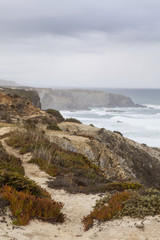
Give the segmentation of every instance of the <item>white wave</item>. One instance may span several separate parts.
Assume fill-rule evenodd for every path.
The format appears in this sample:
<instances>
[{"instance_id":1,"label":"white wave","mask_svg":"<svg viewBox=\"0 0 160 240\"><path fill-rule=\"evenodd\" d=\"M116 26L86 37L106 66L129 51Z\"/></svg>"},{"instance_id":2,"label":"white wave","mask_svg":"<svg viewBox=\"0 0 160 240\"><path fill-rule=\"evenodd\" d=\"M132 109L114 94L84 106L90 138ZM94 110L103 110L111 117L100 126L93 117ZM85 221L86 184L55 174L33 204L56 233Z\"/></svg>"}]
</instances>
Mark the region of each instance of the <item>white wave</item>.
<instances>
[{"instance_id":1,"label":"white wave","mask_svg":"<svg viewBox=\"0 0 160 240\"><path fill-rule=\"evenodd\" d=\"M160 105L147 104L143 104L149 109L160 109Z\"/></svg>"},{"instance_id":2,"label":"white wave","mask_svg":"<svg viewBox=\"0 0 160 240\"><path fill-rule=\"evenodd\" d=\"M135 108L137 109L129 108L111 108L113 109L107 108L94 108L87 111L85 110L77 111L73 112L67 111L61 111L62 115L66 118L72 117L80 120L85 124L92 124L97 127L101 128L105 128L111 131L120 131L124 136L140 143L144 143L150 146L160 147L160 105L155 105L147 104L147 108Z\"/></svg>"}]
</instances>

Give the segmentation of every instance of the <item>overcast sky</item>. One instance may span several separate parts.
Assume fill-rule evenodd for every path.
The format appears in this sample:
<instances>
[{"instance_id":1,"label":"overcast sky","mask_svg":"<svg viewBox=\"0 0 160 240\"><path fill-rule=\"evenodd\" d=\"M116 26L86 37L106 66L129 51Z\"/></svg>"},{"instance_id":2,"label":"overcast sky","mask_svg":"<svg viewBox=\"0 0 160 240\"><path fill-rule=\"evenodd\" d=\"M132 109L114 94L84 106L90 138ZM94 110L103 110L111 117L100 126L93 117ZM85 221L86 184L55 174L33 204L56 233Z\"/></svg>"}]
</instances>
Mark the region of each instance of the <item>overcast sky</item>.
<instances>
[{"instance_id":1,"label":"overcast sky","mask_svg":"<svg viewBox=\"0 0 160 240\"><path fill-rule=\"evenodd\" d=\"M13 80L21 84L29 85L61 87L121 87L160 88L160 0L113 0L109 1L105 0L0 0L0 79L9 80Z\"/></svg>"}]
</instances>

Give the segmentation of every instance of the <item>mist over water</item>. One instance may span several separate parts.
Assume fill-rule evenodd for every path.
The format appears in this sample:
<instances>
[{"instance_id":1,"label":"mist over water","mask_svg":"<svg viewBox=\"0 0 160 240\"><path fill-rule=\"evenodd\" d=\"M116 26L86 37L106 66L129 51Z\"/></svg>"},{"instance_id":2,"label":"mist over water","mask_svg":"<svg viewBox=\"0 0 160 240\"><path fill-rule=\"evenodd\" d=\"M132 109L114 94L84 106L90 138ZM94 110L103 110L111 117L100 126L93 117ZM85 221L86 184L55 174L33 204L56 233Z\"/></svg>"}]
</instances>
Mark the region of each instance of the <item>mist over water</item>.
<instances>
[{"instance_id":1,"label":"mist over water","mask_svg":"<svg viewBox=\"0 0 160 240\"><path fill-rule=\"evenodd\" d=\"M87 124L93 124L97 127L101 128L105 128L112 131L120 131L124 136L133 140L140 143L144 143L150 146L155 147L160 147L160 89L151 89L153 90L145 89L128 89L130 90L124 89L119 89L114 89L114 93L119 93L131 97L133 101L140 104L144 104L147 108L95 108L88 111L77 111L73 112L65 111L61 111L61 112L65 118L70 118L70 117L79 119L82 123Z\"/></svg>"}]
</instances>

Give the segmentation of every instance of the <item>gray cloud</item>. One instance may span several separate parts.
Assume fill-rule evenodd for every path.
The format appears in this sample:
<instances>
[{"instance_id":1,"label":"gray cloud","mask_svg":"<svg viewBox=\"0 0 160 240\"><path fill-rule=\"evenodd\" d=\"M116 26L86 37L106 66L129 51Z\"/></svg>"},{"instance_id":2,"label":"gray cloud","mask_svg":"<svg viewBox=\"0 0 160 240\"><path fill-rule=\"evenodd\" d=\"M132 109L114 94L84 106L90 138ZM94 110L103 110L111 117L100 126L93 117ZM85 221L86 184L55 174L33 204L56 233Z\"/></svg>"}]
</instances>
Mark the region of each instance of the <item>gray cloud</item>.
<instances>
[{"instance_id":1,"label":"gray cloud","mask_svg":"<svg viewBox=\"0 0 160 240\"><path fill-rule=\"evenodd\" d=\"M15 37L24 37L41 36L49 34L67 35L67 36L90 32L102 32L108 36L109 35L115 37L118 33L125 40L131 40L135 41L142 40L155 41L160 40L159 27L160 29L160 2L155 0L151 1L143 0L127 1L129 0L113 0L109 2L105 0L96 1L86 0L77 1L73 0L28 0L30 1L22 0L2 0L0 3L0 8L2 13L0 16L0 32L2 39L10 36Z\"/></svg>"},{"instance_id":2,"label":"gray cloud","mask_svg":"<svg viewBox=\"0 0 160 240\"><path fill-rule=\"evenodd\" d=\"M26 85L29 84L49 86L98 87L160 87L159 79L160 75L159 61L160 57L160 0L114 0L110 1L102 0L0 0L0 79L13 80Z\"/></svg>"}]
</instances>

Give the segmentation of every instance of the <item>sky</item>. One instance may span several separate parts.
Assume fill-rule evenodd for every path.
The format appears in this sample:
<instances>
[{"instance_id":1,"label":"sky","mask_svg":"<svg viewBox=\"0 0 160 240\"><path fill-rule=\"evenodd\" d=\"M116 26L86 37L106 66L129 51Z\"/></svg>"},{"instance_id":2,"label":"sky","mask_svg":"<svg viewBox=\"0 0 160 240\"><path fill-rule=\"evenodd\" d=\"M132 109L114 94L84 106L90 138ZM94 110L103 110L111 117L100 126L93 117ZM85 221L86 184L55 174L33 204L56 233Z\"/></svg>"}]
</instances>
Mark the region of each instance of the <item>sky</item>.
<instances>
[{"instance_id":1,"label":"sky","mask_svg":"<svg viewBox=\"0 0 160 240\"><path fill-rule=\"evenodd\" d=\"M23 85L50 87L66 87L119 88L160 88L160 68L159 64L160 58L160 0L114 0L110 1L102 0L0 0L0 79L17 81L16 82Z\"/></svg>"}]
</instances>

